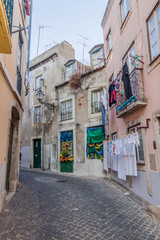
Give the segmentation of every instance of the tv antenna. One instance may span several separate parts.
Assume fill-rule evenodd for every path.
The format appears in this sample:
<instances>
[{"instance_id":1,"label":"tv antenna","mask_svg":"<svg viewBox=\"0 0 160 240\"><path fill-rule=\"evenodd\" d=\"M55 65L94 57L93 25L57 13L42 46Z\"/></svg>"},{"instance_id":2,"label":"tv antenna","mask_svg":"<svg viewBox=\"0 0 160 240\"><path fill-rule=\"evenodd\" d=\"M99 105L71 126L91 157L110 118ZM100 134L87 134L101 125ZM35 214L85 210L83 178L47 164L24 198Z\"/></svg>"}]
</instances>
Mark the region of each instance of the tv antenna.
<instances>
[{"instance_id":1,"label":"tv antenna","mask_svg":"<svg viewBox=\"0 0 160 240\"><path fill-rule=\"evenodd\" d=\"M79 36L83 38L83 44L82 42L78 42L81 43L83 45L83 49L82 58L82 65L84 62L84 57L85 51L85 47L89 47L88 46L86 43L86 41L89 41L89 39L82 35L78 34Z\"/></svg>"},{"instance_id":2,"label":"tv antenna","mask_svg":"<svg viewBox=\"0 0 160 240\"><path fill-rule=\"evenodd\" d=\"M54 44L54 46L57 44L59 44L51 38L49 37L46 38L50 39Z\"/></svg>"},{"instance_id":3,"label":"tv antenna","mask_svg":"<svg viewBox=\"0 0 160 240\"><path fill-rule=\"evenodd\" d=\"M37 51L37 57L38 55L39 49L40 35L41 29L48 28L53 28L53 26L48 26L40 25L39 28L38 38Z\"/></svg>"}]
</instances>

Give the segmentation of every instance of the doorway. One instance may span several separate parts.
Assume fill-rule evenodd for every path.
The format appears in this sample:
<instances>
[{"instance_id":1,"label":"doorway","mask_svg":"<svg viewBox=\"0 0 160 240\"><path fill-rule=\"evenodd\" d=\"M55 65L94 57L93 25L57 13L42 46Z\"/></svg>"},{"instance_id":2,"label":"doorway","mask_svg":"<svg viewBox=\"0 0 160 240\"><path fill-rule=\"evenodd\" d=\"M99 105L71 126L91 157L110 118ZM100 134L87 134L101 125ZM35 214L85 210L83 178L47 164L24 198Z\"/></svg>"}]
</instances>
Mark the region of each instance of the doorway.
<instances>
[{"instance_id":1,"label":"doorway","mask_svg":"<svg viewBox=\"0 0 160 240\"><path fill-rule=\"evenodd\" d=\"M8 154L6 168L6 192L12 192L16 191L18 178L19 174L19 169L18 165L19 163L20 143L19 128L19 124L20 116L19 112L17 108L13 106L12 108L11 115L10 128L9 132L8 145Z\"/></svg>"},{"instance_id":2,"label":"doorway","mask_svg":"<svg viewBox=\"0 0 160 240\"><path fill-rule=\"evenodd\" d=\"M41 139L35 139L37 140L33 140L34 150L34 168L41 168Z\"/></svg>"},{"instance_id":3,"label":"doorway","mask_svg":"<svg viewBox=\"0 0 160 240\"><path fill-rule=\"evenodd\" d=\"M6 190L8 193L9 189L9 180L10 176L11 164L12 152L13 136L13 131L14 127L13 122L13 117L12 120L10 127L9 141L8 154L7 168L6 181Z\"/></svg>"}]
</instances>

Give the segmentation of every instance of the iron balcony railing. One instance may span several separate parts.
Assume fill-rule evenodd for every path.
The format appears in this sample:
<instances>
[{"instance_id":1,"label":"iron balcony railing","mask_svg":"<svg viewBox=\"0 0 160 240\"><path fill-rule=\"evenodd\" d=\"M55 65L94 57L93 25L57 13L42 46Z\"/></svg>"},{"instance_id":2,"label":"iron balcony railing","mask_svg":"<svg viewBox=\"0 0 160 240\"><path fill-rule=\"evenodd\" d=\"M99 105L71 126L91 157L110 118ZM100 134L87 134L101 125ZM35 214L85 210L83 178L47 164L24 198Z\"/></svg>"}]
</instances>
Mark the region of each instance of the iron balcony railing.
<instances>
[{"instance_id":1,"label":"iron balcony railing","mask_svg":"<svg viewBox=\"0 0 160 240\"><path fill-rule=\"evenodd\" d=\"M18 91L20 96L21 96L22 84L22 79L21 74L18 67L17 68L17 89Z\"/></svg>"},{"instance_id":2,"label":"iron balcony railing","mask_svg":"<svg viewBox=\"0 0 160 240\"><path fill-rule=\"evenodd\" d=\"M120 91L116 92L116 109L117 113L124 109L128 109L127 108L131 103L136 102L146 102L144 92L143 75L142 73L143 69L144 68L139 68L135 67L132 72L131 72L129 76L130 76L130 82L132 91L132 95L133 95L130 99L126 99L125 94L126 93L122 94L121 95Z\"/></svg>"},{"instance_id":3,"label":"iron balcony railing","mask_svg":"<svg viewBox=\"0 0 160 240\"><path fill-rule=\"evenodd\" d=\"M12 31L12 24L13 14L13 10L14 0L3 0L5 7L6 13L8 20L9 27L10 31L11 34Z\"/></svg>"}]
</instances>

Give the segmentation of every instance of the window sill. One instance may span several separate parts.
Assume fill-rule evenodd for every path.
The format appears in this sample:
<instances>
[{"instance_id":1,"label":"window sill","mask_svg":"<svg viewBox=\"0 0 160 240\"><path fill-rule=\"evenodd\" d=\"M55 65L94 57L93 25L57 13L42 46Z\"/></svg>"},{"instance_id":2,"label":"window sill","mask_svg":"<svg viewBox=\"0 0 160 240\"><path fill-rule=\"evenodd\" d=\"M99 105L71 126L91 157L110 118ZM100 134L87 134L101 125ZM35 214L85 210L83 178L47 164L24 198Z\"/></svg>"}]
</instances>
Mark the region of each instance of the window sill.
<instances>
[{"instance_id":1,"label":"window sill","mask_svg":"<svg viewBox=\"0 0 160 240\"><path fill-rule=\"evenodd\" d=\"M107 56L107 63L108 63L113 51L113 49L111 49Z\"/></svg>"},{"instance_id":2,"label":"window sill","mask_svg":"<svg viewBox=\"0 0 160 240\"><path fill-rule=\"evenodd\" d=\"M159 53L156 58L155 58L150 62L149 66L151 66L155 61L156 63L156 60L160 57L160 53Z\"/></svg>"},{"instance_id":3,"label":"window sill","mask_svg":"<svg viewBox=\"0 0 160 240\"><path fill-rule=\"evenodd\" d=\"M60 122L68 121L74 119L72 118L67 118L69 119L60 120Z\"/></svg>"},{"instance_id":4,"label":"window sill","mask_svg":"<svg viewBox=\"0 0 160 240\"><path fill-rule=\"evenodd\" d=\"M33 123L34 128L35 127L39 126L40 128L42 125L41 121L40 123Z\"/></svg>"},{"instance_id":5,"label":"window sill","mask_svg":"<svg viewBox=\"0 0 160 240\"><path fill-rule=\"evenodd\" d=\"M102 112L100 111L96 112L91 112L91 114L98 114Z\"/></svg>"},{"instance_id":6,"label":"window sill","mask_svg":"<svg viewBox=\"0 0 160 240\"><path fill-rule=\"evenodd\" d=\"M145 164L145 162L144 161L141 161L137 162L137 165L140 166L144 166Z\"/></svg>"}]
</instances>

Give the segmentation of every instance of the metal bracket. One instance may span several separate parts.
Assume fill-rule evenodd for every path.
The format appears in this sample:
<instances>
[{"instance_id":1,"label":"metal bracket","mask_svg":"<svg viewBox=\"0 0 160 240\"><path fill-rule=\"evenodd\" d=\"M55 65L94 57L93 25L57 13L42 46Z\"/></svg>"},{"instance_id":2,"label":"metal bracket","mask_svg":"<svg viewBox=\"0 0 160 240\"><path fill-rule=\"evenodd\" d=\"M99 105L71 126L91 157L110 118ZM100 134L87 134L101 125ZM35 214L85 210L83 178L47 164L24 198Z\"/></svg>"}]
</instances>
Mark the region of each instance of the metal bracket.
<instances>
[{"instance_id":1,"label":"metal bracket","mask_svg":"<svg viewBox=\"0 0 160 240\"><path fill-rule=\"evenodd\" d=\"M140 126L136 128L139 129L145 129L145 130L149 128L149 123L150 119L146 119L146 126Z\"/></svg>"},{"instance_id":2,"label":"metal bracket","mask_svg":"<svg viewBox=\"0 0 160 240\"><path fill-rule=\"evenodd\" d=\"M12 34L23 31L24 30L29 29L29 27L21 27L23 28L19 28L19 29L12 32ZM13 26L16 27L18 26Z\"/></svg>"},{"instance_id":3,"label":"metal bracket","mask_svg":"<svg viewBox=\"0 0 160 240\"><path fill-rule=\"evenodd\" d=\"M40 102L40 103L45 105L49 110L53 110L54 113L55 104L54 106L54 102L53 104L41 101Z\"/></svg>"}]
</instances>

